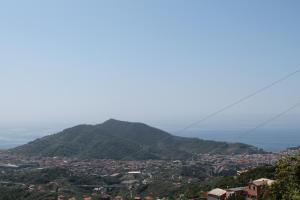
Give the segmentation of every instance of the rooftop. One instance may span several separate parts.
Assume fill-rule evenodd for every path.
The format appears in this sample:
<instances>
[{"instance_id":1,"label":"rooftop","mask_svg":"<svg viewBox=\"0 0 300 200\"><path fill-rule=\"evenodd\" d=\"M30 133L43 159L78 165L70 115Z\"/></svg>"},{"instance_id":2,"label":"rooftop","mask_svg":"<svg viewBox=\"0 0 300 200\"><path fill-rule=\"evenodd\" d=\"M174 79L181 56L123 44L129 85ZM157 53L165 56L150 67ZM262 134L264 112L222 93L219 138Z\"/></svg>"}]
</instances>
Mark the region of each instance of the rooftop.
<instances>
[{"instance_id":1,"label":"rooftop","mask_svg":"<svg viewBox=\"0 0 300 200\"><path fill-rule=\"evenodd\" d=\"M226 194L226 191L222 189L218 188L217 188L215 189L214 189L209 192L208 191L208 195L222 196L222 195Z\"/></svg>"},{"instance_id":2,"label":"rooftop","mask_svg":"<svg viewBox=\"0 0 300 200\"><path fill-rule=\"evenodd\" d=\"M258 186L265 185L272 185L274 182L275 181L270 179L264 178L259 178L261 179L254 180L252 183Z\"/></svg>"}]
</instances>

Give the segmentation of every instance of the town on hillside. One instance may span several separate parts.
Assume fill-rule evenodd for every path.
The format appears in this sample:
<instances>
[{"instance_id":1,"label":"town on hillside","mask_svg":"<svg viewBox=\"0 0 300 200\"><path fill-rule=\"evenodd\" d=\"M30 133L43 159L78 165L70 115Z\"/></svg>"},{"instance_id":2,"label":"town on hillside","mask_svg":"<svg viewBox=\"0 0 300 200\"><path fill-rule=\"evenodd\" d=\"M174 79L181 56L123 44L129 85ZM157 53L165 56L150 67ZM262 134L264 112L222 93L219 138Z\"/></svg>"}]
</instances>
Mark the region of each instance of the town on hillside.
<instances>
[{"instance_id":1,"label":"town on hillside","mask_svg":"<svg viewBox=\"0 0 300 200\"><path fill-rule=\"evenodd\" d=\"M133 199L137 200L166 199L186 199L229 200L238 198L249 200L260 200L262 195L266 193L266 188L272 185L274 182L273 176L265 177L265 173L260 175L259 167L269 173L274 173L274 167L280 159L289 156L294 156L298 154L299 148L291 148L284 151L277 153L231 155L200 154L189 160L143 160L139 161L127 160L94 159L88 160L84 160L75 158L57 157L31 157L13 154L4 151L0 152L0 189L17 189L27 195L35 194L44 195L52 195L58 200L124 200ZM244 182L235 185L233 181L230 185L222 180L227 177L234 177L232 180L242 178ZM255 179L251 179L244 175L250 172L256 174ZM251 172L252 169L258 169L258 172ZM193 192L190 192L191 188L195 188Z\"/></svg>"},{"instance_id":2,"label":"town on hillside","mask_svg":"<svg viewBox=\"0 0 300 200\"><path fill-rule=\"evenodd\" d=\"M274 180L269 179L265 178L261 178L253 181L250 181L248 185L244 187L231 188L225 189L216 188L203 194L203 196L192 200L222 200L237 199L238 196L240 199L249 200L262 200L262 196L267 192L264 188L266 186L271 186L274 181ZM102 194L96 199L103 200L124 200L123 196L118 196L112 197L106 194ZM76 200L76 197L70 197L68 198L63 195L59 195L61 196L58 196L57 200ZM150 196L148 196L142 199L141 197L137 196L131 199L136 200L154 200L154 198ZM95 194L91 196L84 195L82 196L83 200L92 200L94 196L98 196ZM159 198L156 200L163 200L167 198L165 198L159 199Z\"/></svg>"}]
</instances>

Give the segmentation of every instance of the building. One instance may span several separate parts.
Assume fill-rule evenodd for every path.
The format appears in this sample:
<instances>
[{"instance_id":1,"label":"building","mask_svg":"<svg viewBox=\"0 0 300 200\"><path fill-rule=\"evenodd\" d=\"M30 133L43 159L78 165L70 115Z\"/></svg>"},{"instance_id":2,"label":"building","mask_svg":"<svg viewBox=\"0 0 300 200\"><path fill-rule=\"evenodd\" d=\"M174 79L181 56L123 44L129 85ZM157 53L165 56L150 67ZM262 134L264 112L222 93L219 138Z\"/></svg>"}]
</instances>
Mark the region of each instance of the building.
<instances>
[{"instance_id":1,"label":"building","mask_svg":"<svg viewBox=\"0 0 300 200\"><path fill-rule=\"evenodd\" d=\"M247 195L247 193L245 191L245 187L239 187L235 188L231 188L225 190L227 191L226 193L226 199L232 196L237 196L235 195L246 197Z\"/></svg>"},{"instance_id":2,"label":"building","mask_svg":"<svg viewBox=\"0 0 300 200\"><path fill-rule=\"evenodd\" d=\"M153 200L153 198L149 196L148 196L143 199L145 200Z\"/></svg>"},{"instance_id":3,"label":"building","mask_svg":"<svg viewBox=\"0 0 300 200\"><path fill-rule=\"evenodd\" d=\"M102 200L110 200L111 199L110 195L104 194L102 194L99 199Z\"/></svg>"},{"instance_id":4,"label":"building","mask_svg":"<svg viewBox=\"0 0 300 200\"><path fill-rule=\"evenodd\" d=\"M247 197L246 200L261 200L261 196L263 195L264 191L264 186L269 186L273 184L274 182L274 180L267 179L265 178L260 178L262 179L258 179L254 181L252 181L250 182L246 188L245 186L245 192L247 193Z\"/></svg>"},{"instance_id":5,"label":"building","mask_svg":"<svg viewBox=\"0 0 300 200\"><path fill-rule=\"evenodd\" d=\"M208 192L207 200L225 200L226 198L226 191L222 189L221 189L218 188L214 189Z\"/></svg>"},{"instance_id":6,"label":"building","mask_svg":"<svg viewBox=\"0 0 300 200\"><path fill-rule=\"evenodd\" d=\"M123 200L123 197L121 196L117 196L113 199L116 200Z\"/></svg>"},{"instance_id":7,"label":"building","mask_svg":"<svg viewBox=\"0 0 300 200\"><path fill-rule=\"evenodd\" d=\"M61 195L59 195L57 199L58 200L65 200L65 196Z\"/></svg>"}]
</instances>

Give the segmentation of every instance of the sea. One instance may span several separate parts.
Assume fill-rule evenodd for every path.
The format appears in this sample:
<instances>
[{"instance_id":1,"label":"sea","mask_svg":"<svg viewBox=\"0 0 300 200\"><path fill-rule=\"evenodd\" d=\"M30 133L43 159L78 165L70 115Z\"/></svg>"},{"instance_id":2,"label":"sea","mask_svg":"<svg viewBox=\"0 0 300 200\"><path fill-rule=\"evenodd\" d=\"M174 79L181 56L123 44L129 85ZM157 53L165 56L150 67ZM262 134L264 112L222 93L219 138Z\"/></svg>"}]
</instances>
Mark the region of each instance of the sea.
<instances>
[{"instance_id":1,"label":"sea","mask_svg":"<svg viewBox=\"0 0 300 200\"><path fill-rule=\"evenodd\" d=\"M200 131L192 131L185 133L185 136L217 141L224 141L232 143L236 142L248 144L261 148L267 151L278 152L286 149L290 147L296 147L300 146L300 130L258 130L254 132L248 132L250 133L240 131L208 130Z\"/></svg>"}]
</instances>

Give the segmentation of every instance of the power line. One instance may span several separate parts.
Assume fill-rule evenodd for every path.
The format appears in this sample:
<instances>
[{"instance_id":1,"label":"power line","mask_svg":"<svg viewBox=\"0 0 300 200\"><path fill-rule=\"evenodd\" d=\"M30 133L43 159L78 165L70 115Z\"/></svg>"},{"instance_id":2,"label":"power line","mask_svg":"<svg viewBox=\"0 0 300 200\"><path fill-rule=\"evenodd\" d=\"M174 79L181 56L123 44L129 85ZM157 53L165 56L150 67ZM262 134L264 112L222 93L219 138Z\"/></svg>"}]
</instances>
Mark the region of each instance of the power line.
<instances>
[{"instance_id":1,"label":"power line","mask_svg":"<svg viewBox=\"0 0 300 200\"><path fill-rule=\"evenodd\" d=\"M270 118L259 124L253 128L249 130L244 132L246 134L248 133L249 134L253 132L262 127L263 127L273 121L281 117L291 111L295 109L300 106L300 102L290 107L286 110Z\"/></svg>"},{"instance_id":2,"label":"power line","mask_svg":"<svg viewBox=\"0 0 300 200\"><path fill-rule=\"evenodd\" d=\"M241 103L265 91L286 80L298 73L300 72L300 69L297 70L284 76L279 79L274 81L267 85L253 92L248 95L243 97L232 103L227 105L220 109L214 112L195 122L190 124L182 129L175 133L179 133L187 130L194 126L195 126L214 117L215 116L233 107L236 105ZM292 110L299 106L300 106L300 102L287 110L260 124L253 129L247 131L247 133L252 132L265 125L278 118ZM124 159L129 158L135 154L137 154L143 151L146 151L143 148L131 154L127 155L120 160L126 160ZM161 142L171 137L171 135L167 135L167 136L161 138Z\"/></svg>"},{"instance_id":3,"label":"power line","mask_svg":"<svg viewBox=\"0 0 300 200\"><path fill-rule=\"evenodd\" d=\"M253 92L248 95L243 97L232 103L227 105L220 109L208 115L197 121L190 124L182 129L181 128L178 132L177 130L176 133L180 133L189 129L212 118L221 113L253 97L265 91L282 82L286 80L291 77L300 72L300 69L286 75L275 81Z\"/></svg>"}]
</instances>

